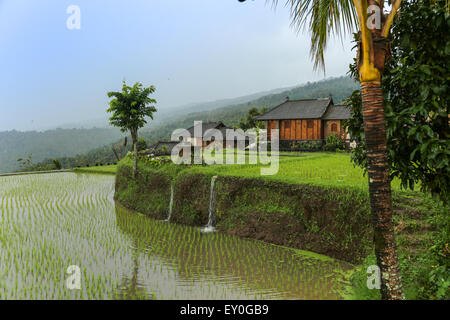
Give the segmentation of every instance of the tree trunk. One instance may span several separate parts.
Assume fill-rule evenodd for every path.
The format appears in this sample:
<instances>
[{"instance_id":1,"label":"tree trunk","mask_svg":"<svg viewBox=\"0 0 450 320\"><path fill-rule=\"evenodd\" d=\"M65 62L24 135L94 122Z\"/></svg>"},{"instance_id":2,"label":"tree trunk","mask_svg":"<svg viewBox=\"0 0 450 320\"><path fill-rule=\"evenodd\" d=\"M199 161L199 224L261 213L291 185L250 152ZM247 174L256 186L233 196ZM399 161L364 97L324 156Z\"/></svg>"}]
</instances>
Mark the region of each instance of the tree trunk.
<instances>
[{"instance_id":1,"label":"tree trunk","mask_svg":"<svg viewBox=\"0 0 450 320\"><path fill-rule=\"evenodd\" d=\"M117 160L118 163L120 160L120 158L116 150L115 149L114 144L112 147L112 150Z\"/></svg>"},{"instance_id":2,"label":"tree trunk","mask_svg":"<svg viewBox=\"0 0 450 320\"><path fill-rule=\"evenodd\" d=\"M371 208L374 231L374 237L375 253L377 260L377 264L380 269L381 275L381 293L382 299L403 299L401 280L398 261L392 216L393 213L392 204L389 168L387 156L386 131L383 96L380 82L362 82L361 84L364 127L367 156L367 166L369 181L370 204Z\"/></svg>"},{"instance_id":3,"label":"tree trunk","mask_svg":"<svg viewBox=\"0 0 450 320\"><path fill-rule=\"evenodd\" d=\"M133 173L133 178L136 178L137 172L137 145L138 144L134 143L134 156Z\"/></svg>"},{"instance_id":4,"label":"tree trunk","mask_svg":"<svg viewBox=\"0 0 450 320\"><path fill-rule=\"evenodd\" d=\"M135 131L131 131L131 133L133 145L132 145L134 153L133 174L133 178L135 179L137 174L137 145L138 135L137 130Z\"/></svg>"}]
</instances>

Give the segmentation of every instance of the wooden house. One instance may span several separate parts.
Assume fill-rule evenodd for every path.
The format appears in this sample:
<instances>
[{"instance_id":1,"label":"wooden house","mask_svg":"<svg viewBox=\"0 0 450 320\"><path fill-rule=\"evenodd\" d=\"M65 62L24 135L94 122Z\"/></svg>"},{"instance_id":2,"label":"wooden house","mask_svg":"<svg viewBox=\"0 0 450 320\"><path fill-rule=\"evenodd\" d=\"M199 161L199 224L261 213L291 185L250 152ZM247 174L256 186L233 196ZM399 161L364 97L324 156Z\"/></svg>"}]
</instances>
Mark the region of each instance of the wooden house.
<instances>
[{"instance_id":1,"label":"wooden house","mask_svg":"<svg viewBox=\"0 0 450 320\"><path fill-rule=\"evenodd\" d=\"M291 100L287 97L286 101L275 107L266 113L256 118L258 120L265 121L265 127L268 131L268 135L270 138L270 129L279 129L280 141L324 140L332 133L347 139L349 138L343 125L344 120L350 118L350 110L344 105L334 105L332 98L328 98Z\"/></svg>"},{"instance_id":2,"label":"wooden house","mask_svg":"<svg viewBox=\"0 0 450 320\"><path fill-rule=\"evenodd\" d=\"M190 134L190 141L193 146L201 146L204 148L214 141L214 137L209 138L206 134L208 130L213 129L219 130L222 133L223 139L222 143L225 144L226 136L226 129L233 129L230 127L228 127L220 121L218 122L202 122L195 125L187 129ZM195 136L195 128L200 135L199 137Z\"/></svg>"},{"instance_id":3,"label":"wooden house","mask_svg":"<svg viewBox=\"0 0 450 320\"><path fill-rule=\"evenodd\" d=\"M248 145L249 142L248 137L236 131L231 127L226 126L223 122L219 121L217 122L202 122L195 125L187 129L190 134L190 142L192 146L197 147L201 146L203 149L211 144L219 141L215 141L216 137L212 136L210 129L215 129L219 131L222 135L222 140L220 142L224 149L227 145L227 130L233 131L233 139L232 146L237 147L239 141L243 141L244 145ZM195 136L196 130L200 137Z\"/></svg>"}]
</instances>

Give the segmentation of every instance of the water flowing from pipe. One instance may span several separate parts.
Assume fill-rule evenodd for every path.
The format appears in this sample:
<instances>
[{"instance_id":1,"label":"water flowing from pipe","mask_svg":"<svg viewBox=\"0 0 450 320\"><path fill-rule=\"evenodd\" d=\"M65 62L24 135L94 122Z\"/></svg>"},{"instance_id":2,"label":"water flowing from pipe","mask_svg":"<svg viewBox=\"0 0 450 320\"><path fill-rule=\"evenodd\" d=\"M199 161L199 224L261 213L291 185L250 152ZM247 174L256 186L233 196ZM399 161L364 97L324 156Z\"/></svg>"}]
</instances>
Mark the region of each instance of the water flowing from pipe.
<instances>
[{"instance_id":1,"label":"water flowing from pipe","mask_svg":"<svg viewBox=\"0 0 450 320\"><path fill-rule=\"evenodd\" d=\"M169 207L168 216L166 220L165 221L169 222L171 218L172 214L173 203L174 191L174 186L172 182L171 186L170 190L171 190L170 196L170 200Z\"/></svg>"},{"instance_id":2,"label":"water flowing from pipe","mask_svg":"<svg viewBox=\"0 0 450 320\"><path fill-rule=\"evenodd\" d=\"M216 218L215 215L215 189L214 191L215 185L215 181L217 178L217 176L213 176L211 180L210 191L210 197L209 212L208 223L204 229L202 230L205 232L210 232L215 231Z\"/></svg>"}]
</instances>

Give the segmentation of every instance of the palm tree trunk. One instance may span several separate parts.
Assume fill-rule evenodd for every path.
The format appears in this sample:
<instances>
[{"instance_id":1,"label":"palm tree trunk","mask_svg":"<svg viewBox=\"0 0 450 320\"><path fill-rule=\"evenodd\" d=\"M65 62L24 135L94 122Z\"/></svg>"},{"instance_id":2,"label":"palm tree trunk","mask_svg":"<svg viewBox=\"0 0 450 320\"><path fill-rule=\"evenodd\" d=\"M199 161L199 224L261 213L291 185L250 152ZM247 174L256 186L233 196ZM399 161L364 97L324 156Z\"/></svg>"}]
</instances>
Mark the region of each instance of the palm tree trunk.
<instances>
[{"instance_id":1,"label":"palm tree trunk","mask_svg":"<svg viewBox=\"0 0 450 320\"><path fill-rule=\"evenodd\" d=\"M367 166L369 181L370 202L374 229L374 235L375 253L377 260L377 264L380 269L381 275L381 293L382 299L403 299L401 280L398 261L392 216L393 212L392 205L389 168L387 156L386 133L384 106L381 84L378 82L366 82L361 84L365 139L367 155Z\"/></svg>"}]
</instances>

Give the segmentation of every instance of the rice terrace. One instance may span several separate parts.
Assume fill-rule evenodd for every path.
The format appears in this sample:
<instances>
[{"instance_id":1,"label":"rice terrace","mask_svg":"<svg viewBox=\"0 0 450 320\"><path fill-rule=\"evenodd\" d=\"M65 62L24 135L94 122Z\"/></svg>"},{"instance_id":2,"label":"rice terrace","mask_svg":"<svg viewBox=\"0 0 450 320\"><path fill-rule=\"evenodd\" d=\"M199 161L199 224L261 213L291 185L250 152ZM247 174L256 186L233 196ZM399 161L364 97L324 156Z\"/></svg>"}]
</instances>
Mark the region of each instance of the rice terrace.
<instances>
[{"instance_id":1,"label":"rice terrace","mask_svg":"<svg viewBox=\"0 0 450 320\"><path fill-rule=\"evenodd\" d=\"M0 178L3 187L0 200L2 212L0 229L2 270L0 298L15 299L243 299L326 299L339 298L342 285L339 280L343 273L351 268L349 264L314 254L217 233L203 234L199 229L150 219L138 213L132 212L113 202L114 176L77 173L60 173ZM69 291L62 286L66 278L65 269L70 265L82 266L83 285L81 290Z\"/></svg>"},{"instance_id":2,"label":"rice terrace","mask_svg":"<svg viewBox=\"0 0 450 320\"><path fill-rule=\"evenodd\" d=\"M0 231L2 269L0 295L2 299L289 299L342 299L355 297L359 284L357 267L370 252L370 237L364 235L352 240L359 232L355 228L369 233L367 207L360 217L344 216L350 237L338 233L334 227L329 230L334 243L324 237L324 230L334 222L298 215L302 209L293 207L288 198L278 198L277 192L267 193L272 183L288 181L287 187L304 184L323 189L316 199L327 198L338 207L351 200L352 210L342 207L343 212L353 212L366 201L364 177L361 169L354 168L346 154L306 153L299 157L281 157L279 174L261 180L258 176L258 165L177 166L171 163L160 163L142 158L139 163L140 180L153 187L147 191L130 181L133 158L127 157L119 163L120 176L114 176L118 166L81 168L71 172L0 177L2 188L0 195L1 220ZM216 197L217 232L204 232L202 227L207 225L210 208L210 178L213 174L217 176ZM66 286L67 268L70 264L80 266L82 282L81 290L68 290ZM252 202L229 198L231 185L237 183L241 189L252 176L258 177L255 184L239 197L256 197ZM415 222L414 215L426 215L426 211L403 215L399 224ZM399 205L419 195L405 193L399 196ZM328 210L318 203L315 211L323 216ZM202 193L200 205L189 187ZM306 229L301 229L298 222L289 218L294 213ZM243 204L233 210L232 201ZM254 212L260 212L261 217L255 222ZM245 180L232 181L239 176ZM171 192L172 179L176 185ZM171 210L171 221L166 221ZM305 202L305 208L314 204Z\"/></svg>"}]
</instances>

